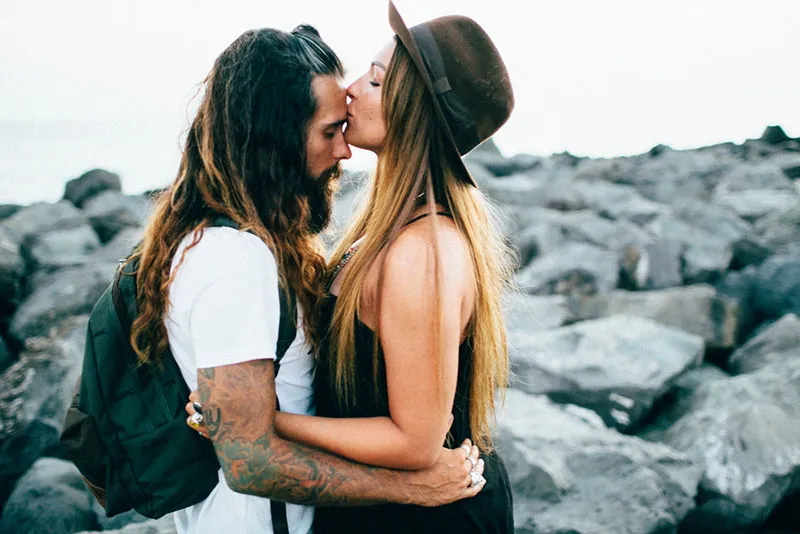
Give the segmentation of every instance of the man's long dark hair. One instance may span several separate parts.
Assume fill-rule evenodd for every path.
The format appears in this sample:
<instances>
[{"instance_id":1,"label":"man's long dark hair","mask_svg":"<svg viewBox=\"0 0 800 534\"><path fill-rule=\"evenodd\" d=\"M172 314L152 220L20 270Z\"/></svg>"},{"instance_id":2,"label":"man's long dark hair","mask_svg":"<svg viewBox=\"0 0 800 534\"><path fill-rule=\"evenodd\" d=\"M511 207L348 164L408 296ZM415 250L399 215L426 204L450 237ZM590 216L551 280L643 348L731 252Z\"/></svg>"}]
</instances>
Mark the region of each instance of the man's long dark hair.
<instances>
[{"instance_id":1,"label":"man's long dark hair","mask_svg":"<svg viewBox=\"0 0 800 534\"><path fill-rule=\"evenodd\" d=\"M140 363L156 362L169 345L163 318L167 312L172 260L182 239L198 229L190 246L198 243L204 229L218 216L225 216L236 222L241 230L253 232L268 245L276 258L282 285L294 292L304 311L306 333L309 340L316 340L314 319L321 294L325 263L319 240L313 231L315 215L309 202L316 180L309 175L306 153L307 129L317 107L312 82L317 75L343 77L343 68L339 59L311 26L301 26L289 33L271 29L250 30L241 35L218 57L204 83L204 93L196 116L189 129L177 177L158 200L141 247L132 257L138 259L137 285L139 313L133 324L131 338Z\"/></svg>"}]
</instances>

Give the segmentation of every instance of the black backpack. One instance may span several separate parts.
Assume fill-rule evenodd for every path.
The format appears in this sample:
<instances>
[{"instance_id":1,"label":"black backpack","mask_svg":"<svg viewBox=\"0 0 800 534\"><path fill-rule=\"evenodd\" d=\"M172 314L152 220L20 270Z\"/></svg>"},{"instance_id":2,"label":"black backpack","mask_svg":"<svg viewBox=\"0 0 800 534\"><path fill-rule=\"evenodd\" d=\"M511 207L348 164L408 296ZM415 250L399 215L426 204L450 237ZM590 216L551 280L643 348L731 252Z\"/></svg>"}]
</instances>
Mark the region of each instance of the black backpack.
<instances>
[{"instance_id":1,"label":"black backpack","mask_svg":"<svg viewBox=\"0 0 800 534\"><path fill-rule=\"evenodd\" d=\"M167 351L161 358L161 364L138 365L137 358L129 342L131 325L136 314L136 271L139 261L121 262L113 281L96 303L89 319L82 371L60 438L67 458L74 462L94 493L104 492L106 513L109 517L133 509L145 516L155 518L198 503L207 497L218 482L219 465L212 443L187 426L184 408L190 392L171 353ZM296 305L294 297L281 290L279 338L274 370L277 376L280 360L295 338ZM273 527L276 533L287 532L284 503L272 501ZM238 228L233 221L220 217L211 225Z\"/></svg>"}]
</instances>

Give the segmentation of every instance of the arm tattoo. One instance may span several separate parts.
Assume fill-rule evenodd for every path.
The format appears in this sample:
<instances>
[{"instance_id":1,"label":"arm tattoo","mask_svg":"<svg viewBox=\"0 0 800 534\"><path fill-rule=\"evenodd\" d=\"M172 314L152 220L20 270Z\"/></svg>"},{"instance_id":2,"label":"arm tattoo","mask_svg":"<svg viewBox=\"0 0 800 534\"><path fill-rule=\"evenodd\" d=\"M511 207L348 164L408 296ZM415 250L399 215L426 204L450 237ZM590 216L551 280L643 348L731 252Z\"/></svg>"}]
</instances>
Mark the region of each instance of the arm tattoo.
<instances>
[{"instance_id":1,"label":"arm tattoo","mask_svg":"<svg viewBox=\"0 0 800 534\"><path fill-rule=\"evenodd\" d=\"M274 379L272 362L267 359L208 369L199 369L199 392L204 408L205 422L229 484L234 491L271 498L292 503L331 506L356 506L389 502L402 502L408 498L401 492L400 473L389 470L358 464L279 437L273 427L275 407Z\"/></svg>"}]
</instances>

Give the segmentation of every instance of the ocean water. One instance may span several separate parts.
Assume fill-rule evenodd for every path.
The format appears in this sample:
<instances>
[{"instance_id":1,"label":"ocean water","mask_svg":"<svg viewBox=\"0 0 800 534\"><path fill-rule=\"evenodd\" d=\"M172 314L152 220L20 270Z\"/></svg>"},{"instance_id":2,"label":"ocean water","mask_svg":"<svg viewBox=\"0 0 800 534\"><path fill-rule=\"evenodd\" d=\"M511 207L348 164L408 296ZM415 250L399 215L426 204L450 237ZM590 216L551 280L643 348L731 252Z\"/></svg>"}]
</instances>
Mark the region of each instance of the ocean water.
<instances>
[{"instance_id":1,"label":"ocean water","mask_svg":"<svg viewBox=\"0 0 800 534\"><path fill-rule=\"evenodd\" d=\"M28 204L41 201L54 202L62 198L66 182L93 168L103 168L121 175L123 192L130 194L168 186L177 171L187 122L180 120L158 121L99 122L0 122L0 204ZM345 164L345 168L357 170L367 169L374 164L374 156L355 149L353 157Z\"/></svg>"}]
</instances>

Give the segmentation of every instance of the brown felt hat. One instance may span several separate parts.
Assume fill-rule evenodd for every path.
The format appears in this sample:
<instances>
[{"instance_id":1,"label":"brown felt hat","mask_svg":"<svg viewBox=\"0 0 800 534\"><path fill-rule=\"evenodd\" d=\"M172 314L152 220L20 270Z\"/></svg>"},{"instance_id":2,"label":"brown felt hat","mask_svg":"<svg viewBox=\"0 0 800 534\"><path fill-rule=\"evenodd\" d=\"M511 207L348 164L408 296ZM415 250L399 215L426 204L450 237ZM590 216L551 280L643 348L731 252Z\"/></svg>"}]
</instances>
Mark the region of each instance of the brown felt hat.
<instances>
[{"instance_id":1,"label":"brown felt hat","mask_svg":"<svg viewBox=\"0 0 800 534\"><path fill-rule=\"evenodd\" d=\"M472 19L462 16L445 16L428 21L408 29L394 4L389 0L389 19L391 27L410 55L432 96L436 110L454 149L462 157L490 137L507 121L514 106L514 98L508 73L504 63L492 41L483 29ZM477 186L460 159L456 157L460 161L457 171L461 178L471 184Z\"/></svg>"}]
</instances>

